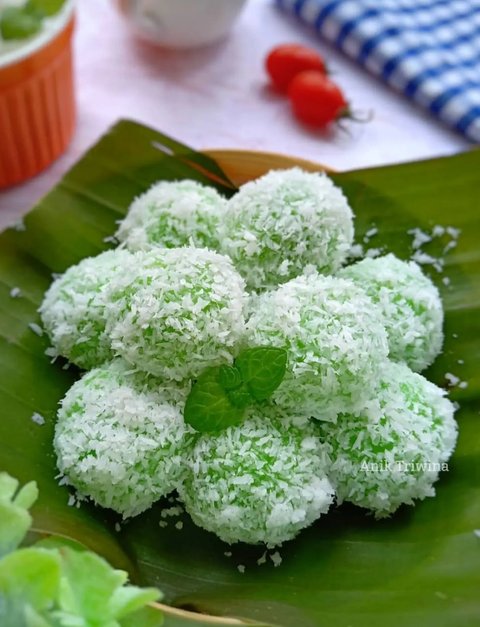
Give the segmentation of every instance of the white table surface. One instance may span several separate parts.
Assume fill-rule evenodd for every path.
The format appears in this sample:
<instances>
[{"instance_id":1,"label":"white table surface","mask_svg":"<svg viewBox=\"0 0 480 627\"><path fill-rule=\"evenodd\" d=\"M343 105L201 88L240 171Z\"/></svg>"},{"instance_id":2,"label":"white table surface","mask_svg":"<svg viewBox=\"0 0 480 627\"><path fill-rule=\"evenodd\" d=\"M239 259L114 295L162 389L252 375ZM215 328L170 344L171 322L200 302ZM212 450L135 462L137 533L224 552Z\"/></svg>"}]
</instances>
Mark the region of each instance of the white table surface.
<instances>
[{"instance_id":1,"label":"white table surface","mask_svg":"<svg viewBox=\"0 0 480 627\"><path fill-rule=\"evenodd\" d=\"M383 85L318 38L306 28L274 7L273 0L250 0L230 36L220 44L204 49L186 52L167 52L137 41L109 0L78 0L78 17L75 43L78 108L78 127L73 141L66 154L44 173L27 183L0 193L0 229L18 219L42 196L102 133L119 118L135 119L152 126L196 148L211 147L251 149L282 152L325 163L338 170L344 170L445 155L469 149L469 144ZM263 67L264 55L276 44L294 41L313 45L324 55L336 80L342 87L356 110L374 112L373 120L366 124L350 124L350 132L313 133L299 126L289 112L288 102L268 90Z\"/></svg>"}]
</instances>

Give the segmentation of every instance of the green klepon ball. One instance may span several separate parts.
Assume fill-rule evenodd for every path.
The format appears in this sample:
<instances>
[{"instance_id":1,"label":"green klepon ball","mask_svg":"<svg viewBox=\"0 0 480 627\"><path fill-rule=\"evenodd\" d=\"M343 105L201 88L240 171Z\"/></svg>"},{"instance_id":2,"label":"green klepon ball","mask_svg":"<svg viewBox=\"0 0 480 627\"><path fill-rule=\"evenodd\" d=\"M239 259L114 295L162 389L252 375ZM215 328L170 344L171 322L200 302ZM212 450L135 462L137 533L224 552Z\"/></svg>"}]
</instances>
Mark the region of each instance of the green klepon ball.
<instances>
[{"instance_id":1,"label":"green klepon ball","mask_svg":"<svg viewBox=\"0 0 480 627\"><path fill-rule=\"evenodd\" d=\"M319 431L324 441L328 444L332 462L328 475L337 492L337 502L347 501L372 511L376 518L388 517L403 504L413 504L414 500L436 495L433 485L454 450L457 434L457 425L454 419L454 406L445 396L445 392L418 374L411 371L406 365L387 362L384 366L379 384L371 400L359 414L338 416L337 424L319 423Z\"/></svg>"},{"instance_id":2,"label":"green klepon ball","mask_svg":"<svg viewBox=\"0 0 480 627\"><path fill-rule=\"evenodd\" d=\"M360 287L364 289L383 314L383 322L387 332L391 360L406 362L413 371L421 371L431 364L440 352L443 344L443 307L438 290L416 263L402 261L391 254L373 259L367 258L340 271L339 276L353 280Z\"/></svg>"},{"instance_id":3,"label":"green klepon ball","mask_svg":"<svg viewBox=\"0 0 480 627\"><path fill-rule=\"evenodd\" d=\"M243 185L238 193L229 200L219 228L220 250L230 256L251 289L261 290L271 288L301 274L305 266L314 266L319 272L327 274L336 271L344 262L353 240L353 214L346 198L340 189L324 173L309 173L296 168L288 170L273 171L254 181Z\"/></svg>"},{"instance_id":4,"label":"green klepon ball","mask_svg":"<svg viewBox=\"0 0 480 627\"><path fill-rule=\"evenodd\" d=\"M248 410L247 418L240 426L230 427L215 436L203 435L198 438L187 459L189 470L179 492L187 511L197 525L215 534L226 543L244 542L251 544L264 543L272 547L292 539L301 531L327 512L333 500L334 492L325 475L329 460L312 427L306 425L301 430L288 421L283 422L276 408L257 406Z\"/></svg>"},{"instance_id":5,"label":"green klepon ball","mask_svg":"<svg viewBox=\"0 0 480 627\"><path fill-rule=\"evenodd\" d=\"M218 248L218 240L217 231L219 219L225 209L226 201L214 188L206 186L192 180L158 182L145 193L134 200L125 218L121 223L116 234L118 240L125 243L129 249L135 251L148 248L153 245L168 248L180 247L191 244L200 247Z\"/></svg>"},{"instance_id":6,"label":"green klepon ball","mask_svg":"<svg viewBox=\"0 0 480 627\"><path fill-rule=\"evenodd\" d=\"M183 407L189 389L170 383L163 383L132 372L124 362L117 360L87 373L69 389L59 408L54 441L58 468L64 477L64 482L73 485L81 495L87 496L101 506L112 509L126 517L134 516L149 508L153 503L176 488L183 475L183 456L191 429L183 422Z\"/></svg>"},{"instance_id":7,"label":"green klepon ball","mask_svg":"<svg viewBox=\"0 0 480 627\"><path fill-rule=\"evenodd\" d=\"M105 331L105 288L117 273L121 274L131 266L132 254L124 250L111 250L94 257L86 258L76 265L72 266L52 283L46 294L39 310L43 324L48 334L55 351L83 369L93 368L112 358L113 354L110 348L110 340Z\"/></svg>"},{"instance_id":8,"label":"green klepon ball","mask_svg":"<svg viewBox=\"0 0 480 627\"><path fill-rule=\"evenodd\" d=\"M361 406L377 383L381 368L388 354L386 334L376 309L364 291L348 280L324 276L315 273L294 279L275 290L264 294L254 302L256 309L247 323L248 342L250 346L273 346L286 349L288 353L287 375L271 398L280 406L317 419L334 421L338 413L348 411Z\"/></svg>"},{"instance_id":9,"label":"green klepon ball","mask_svg":"<svg viewBox=\"0 0 480 627\"><path fill-rule=\"evenodd\" d=\"M140 370L165 378L179 381L197 376L207 367L231 362L245 331L244 313L246 309L247 297L242 279L226 256L201 248L185 247L176 249L153 249L135 254L130 269L112 280L109 287L109 301L106 306L107 328L115 352Z\"/></svg>"}]
</instances>

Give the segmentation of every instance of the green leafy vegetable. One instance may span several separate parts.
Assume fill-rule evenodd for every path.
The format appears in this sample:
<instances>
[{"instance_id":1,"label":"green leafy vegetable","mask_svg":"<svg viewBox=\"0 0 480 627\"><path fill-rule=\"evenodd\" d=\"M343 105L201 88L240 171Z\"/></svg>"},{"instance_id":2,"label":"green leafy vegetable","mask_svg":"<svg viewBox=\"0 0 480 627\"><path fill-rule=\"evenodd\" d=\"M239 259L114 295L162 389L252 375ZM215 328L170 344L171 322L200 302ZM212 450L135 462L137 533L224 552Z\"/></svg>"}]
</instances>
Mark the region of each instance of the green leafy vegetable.
<instances>
[{"instance_id":1,"label":"green leafy vegetable","mask_svg":"<svg viewBox=\"0 0 480 627\"><path fill-rule=\"evenodd\" d=\"M0 562L0 594L13 599L21 599L24 604L39 610L45 609L52 603L58 592L60 584L60 559L57 553L46 549L32 547L19 549L2 558Z\"/></svg>"},{"instance_id":2,"label":"green leafy vegetable","mask_svg":"<svg viewBox=\"0 0 480 627\"><path fill-rule=\"evenodd\" d=\"M129 624L141 627L155 627L162 624L162 614L142 611L147 604L160 598L161 594L157 589L126 586L128 576L125 571L115 570L101 557L83 549L69 541L63 543L58 539L41 541L35 547L15 549L30 526L31 518L27 510L37 498L36 484L31 482L18 491L18 481L5 473L0 473L0 504L4 509L0 509L0 537L6 554L0 561L0 626L6 627L124 627ZM131 614L135 615L135 623L126 621Z\"/></svg>"},{"instance_id":3,"label":"green leafy vegetable","mask_svg":"<svg viewBox=\"0 0 480 627\"><path fill-rule=\"evenodd\" d=\"M259 347L246 350L241 353L235 361L235 364L242 376L243 380L246 384L251 395L256 401L260 401L268 399L278 387L282 381L285 375L287 363L287 353L284 349L272 347Z\"/></svg>"},{"instance_id":4,"label":"green leafy vegetable","mask_svg":"<svg viewBox=\"0 0 480 627\"><path fill-rule=\"evenodd\" d=\"M226 428L240 423L244 416L246 407L260 401L268 399L283 379L286 370L287 354L285 350L269 347L261 347L244 350L236 359L233 366L224 365L207 369L194 384L185 405L184 420L199 432L218 432Z\"/></svg>"},{"instance_id":5,"label":"green leafy vegetable","mask_svg":"<svg viewBox=\"0 0 480 627\"><path fill-rule=\"evenodd\" d=\"M39 32L42 25L42 19L35 13L26 11L24 7L6 7L0 15L0 32L3 39L7 41L25 39Z\"/></svg>"},{"instance_id":6,"label":"green leafy vegetable","mask_svg":"<svg viewBox=\"0 0 480 627\"><path fill-rule=\"evenodd\" d=\"M17 492L19 483L16 479L3 472L0 475L0 557L10 552L19 546L26 534L31 524L32 520L31 516L28 510L36 500L38 496L38 490L35 482L30 482Z\"/></svg>"},{"instance_id":7,"label":"green leafy vegetable","mask_svg":"<svg viewBox=\"0 0 480 627\"><path fill-rule=\"evenodd\" d=\"M141 589L134 586L125 586L128 576L126 572L112 569L106 561L91 552L74 550L69 548L59 550L62 558L62 582L60 594L58 600L59 609L55 614L66 624L74 624L74 620L81 618L86 625L104 624L114 626L118 620L126 615L139 609L148 603L157 600L160 596L159 591L154 589Z\"/></svg>"}]
</instances>

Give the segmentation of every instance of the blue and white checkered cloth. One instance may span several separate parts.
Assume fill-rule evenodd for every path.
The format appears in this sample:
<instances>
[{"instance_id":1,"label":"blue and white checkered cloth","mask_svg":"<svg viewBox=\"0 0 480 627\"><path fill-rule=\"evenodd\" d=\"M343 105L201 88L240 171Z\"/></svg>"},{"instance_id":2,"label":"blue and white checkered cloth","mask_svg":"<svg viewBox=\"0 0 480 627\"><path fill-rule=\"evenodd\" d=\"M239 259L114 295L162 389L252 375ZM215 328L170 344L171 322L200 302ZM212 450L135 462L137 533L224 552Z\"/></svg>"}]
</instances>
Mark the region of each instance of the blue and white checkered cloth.
<instances>
[{"instance_id":1,"label":"blue and white checkered cloth","mask_svg":"<svg viewBox=\"0 0 480 627\"><path fill-rule=\"evenodd\" d=\"M314 27L319 33L374 74L436 116L450 127L460 132L473 142L480 142L480 0L276 0L278 5Z\"/></svg>"}]
</instances>

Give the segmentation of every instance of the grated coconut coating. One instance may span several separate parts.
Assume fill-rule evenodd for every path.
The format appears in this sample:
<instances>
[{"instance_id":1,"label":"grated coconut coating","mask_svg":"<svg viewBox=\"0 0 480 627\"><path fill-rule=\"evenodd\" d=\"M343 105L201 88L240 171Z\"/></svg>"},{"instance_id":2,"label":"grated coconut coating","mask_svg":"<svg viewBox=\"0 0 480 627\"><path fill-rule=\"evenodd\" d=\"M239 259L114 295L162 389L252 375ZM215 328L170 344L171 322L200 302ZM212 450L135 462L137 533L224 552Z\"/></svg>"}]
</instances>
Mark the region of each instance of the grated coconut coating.
<instances>
[{"instance_id":1,"label":"grated coconut coating","mask_svg":"<svg viewBox=\"0 0 480 627\"><path fill-rule=\"evenodd\" d=\"M184 468L182 458L191 430L183 421L183 410L188 388L169 383L163 384L157 380L151 381L143 375L132 373L121 359L88 372L69 389L59 408L54 442L59 470L79 492L90 497L99 505L113 509L124 517L134 516L149 508L155 501L172 491L182 479Z\"/></svg>"},{"instance_id":2,"label":"grated coconut coating","mask_svg":"<svg viewBox=\"0 0 480 627\"><path fill-rule=\"evenodd\" d=\"M125 242L129 250L136 251L156 245L167 248L173 248L191 244L200 247L218 248L217 230L219 218L225 209L226 201L215 189L192 180L162 181L155 184L145 193L134 200L130 207L127 215L120 225L115 237L121 242Z\"/></svg>"},{"instance_id":3,"label":"grated coconut coating","mask_svg":"<svg viewBox=\"0 0 480 627\"><path fill-rule=\"evenodd\" d=\"M415 371L421 371L431 364L440 352L443 344L443 307L438 290L416 263L403 261L391 254L373 259L365 259L341 271L338 275L354 281L365 290L375 304L379 306L383 315L383 320L387 333L391 360L404 361Z\"/></svg>"},{"instance_id":4,"label":"grated coconut coating","mask_svg":"<svg viewBox=\"0 0 480 627\"><path fill-rule=\"evenodd\" d=\"M175 249L155 249L134 254L130 270L112 281L109 288L109 301L106 307L107 325L114 351L139 369L165 378L179 381L199 375L205 367L231 362L245 331L244 313L247 301L244 282L227 257L205 249L186 247Z\"/></svg>"},{"instance_id":5,"label":"grated coconut coating","mask_svg":"<svg viewBox=\"0 0 480 627\"><path fill-rule=\"evenodd\" d=\"M422 499L435 495L434 483L438 478L441 465L447 461L452 453L456 442L457 426L453 416L455 407L445 396L445 392L418 374L412 372L406 365L387 362L384 366L378 388L373 398L358 415L343 415L338 417L337 424L319 423L320 433L330 447L332 462L329 472L329 477L337 492L338 503L346 501L371 510L377 518L387 517L394 512L403 504L413 504L414 499Z\"/></svg>"},{"instance_id":6,"label":"grated coconut coating","mask_svg":"<svg viewBox=\"0 0 480 627\"><path fill-rule=\"evenodd\" d=\"M117 273L122 273L131 263L132 254L123 250L111 250L94 257L86 258L76 265L72 266L63 274L55 280L47 291L39 311L45 328L49 336L56 353L65 357L83 369L89 369L100 365L113 357L110 347L110 340L105 331L105 288Z\"/></svg>"},{"instance_id":7,"label":"grated coconut coating","mask_svg":"<svg viewBox=\"0 0 480 627\"><path fill-rule=\"evenodd\" d=\"M256 309L247 323L248 342L251 346L268 345L287 349L288 355L288 368L284 379L273 395L273 400L281 406L317 419L334 421L338 413L360 406L376 385L381 367L388 354L386 334L375 307L364 291L348 280L314 274L298 277L281 286L277 290L263 294L255 303Z\"/></svg>"},{"instance_id":8,"label":"grated coconut coating","mask_svg":"<svg viewBox=\"0 0 480 627\"><path fill-rule=\"evenodd\" d=\"M187 511L198 526L214 533L226 543L246 542L250 544L265 543L269 546L275 546L294 538L299 532L327 512L333 500L334 492L326 476L328 458L312 427L297 428L285 421L277 421L278 409L258 406L248 410L247 418L240 426L230 427L214 437L203 435L198 438L187 460L189 470L179 492Z\"/></svg>"},{"instance_id":9,"label":"grated coconut coating","mask_svg":"<svg viewBox=\"0 0 480 627\"><path fill-rule=\"evenodd\" d=\"M243 185L238 193L229 200L219 227L219 235L221 250L230 256L251 289L268 289L299 275L307 265L313 265L319 272L328 273L336 271L344 261L353 241L353 214L343 193L325 174L305 172L297 168L283 171L272 171L258 179Z\"/></svg>"}]
</instances>

